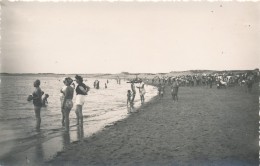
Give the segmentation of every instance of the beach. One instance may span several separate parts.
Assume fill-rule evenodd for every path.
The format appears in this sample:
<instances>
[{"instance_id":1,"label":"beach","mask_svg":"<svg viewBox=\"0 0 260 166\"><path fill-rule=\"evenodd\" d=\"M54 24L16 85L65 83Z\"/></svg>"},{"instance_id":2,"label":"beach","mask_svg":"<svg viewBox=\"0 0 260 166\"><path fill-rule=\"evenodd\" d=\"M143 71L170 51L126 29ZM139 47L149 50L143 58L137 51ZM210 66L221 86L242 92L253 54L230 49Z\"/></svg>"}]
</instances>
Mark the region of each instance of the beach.
<instances>
[{"instance_id":1,"label":"beach","mask_svg":"<svg viewBox=\"0 0 260 166\"><path fill-rule=\"evenodd\" d=\"M259 96L258 84L255 84L252 93L246 93L244 87L233 87L226 89L217 89L214 85L212 89L205 87L180 87L179 92L179 102L173 102L170 93L170 87L166 87L163 99L159 100L158 96L153 98L150 102L144 104L136 113L132 113L128 118L117 122L102 131L83 140L72 143L59 153L51 160L43 163L47 165L235 165L258 165L258 156L259 144L258 140L259 114L258 109L259 105L258 94Z\"/></svg>"},{"instance_id":2,"label":"beach","mask_svg":"<svg viewBox=\"0 0 260 166\"><path fill-rule=\"evenodd\" d=\"M48 100L48 106L41 108L41 117L42 121L40 131L35 130L35 115L33 109L33 103L26 100L28 95L32 92L34 88L32 85L33 81L37 79L37 77L29 75L25 76L1 76L2 83L0 89L1 93L0 98L0 131L0 165L38 165L44 162L44 161L52 159L55 155L73 142L81 140L94 134L100 131L105 127L111 125L115 122L123 119L129 116L126 104L126 91L130 88L130 84L123 80L118 85L115 79L88 78L85 82L88 85L92 87L86 98L86 103L83 108L84 122L83 126L77 126L76 124L75 105L72 109L70 115L70 132L67 134L61 124L60 89L64 84L62 82L63 77L59 77L51 75L39 77L42 82L41 87L44 92L50 96ZM151 86L146 86L147 93L146 97L147 102L156 95L157 91L155 87ZM100 85L99 89L92 88L93 82L98 79L100 81ZM138 108L141 104L138 92L135 101L135 108ZM105 82L107 83L107 88L103 87Z\"/></svg>"}]
</instances>

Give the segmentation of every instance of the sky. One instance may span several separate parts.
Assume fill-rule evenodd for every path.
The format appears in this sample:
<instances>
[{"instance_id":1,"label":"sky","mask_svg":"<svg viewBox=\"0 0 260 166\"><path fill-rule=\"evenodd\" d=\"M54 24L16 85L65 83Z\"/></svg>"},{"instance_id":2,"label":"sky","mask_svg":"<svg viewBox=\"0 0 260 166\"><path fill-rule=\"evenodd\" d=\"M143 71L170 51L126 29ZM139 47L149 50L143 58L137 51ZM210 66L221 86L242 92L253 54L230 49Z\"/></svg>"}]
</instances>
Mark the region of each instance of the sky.
<instances>
[{"instance_id":1,"label":"sky","mask_svg":"<svg viewBox=\"0 0 260 166\"><path fill-rule=\"evenodd\" d=\"M260 50L259 46L260 40L260 2L254 2L128 2L21 2L14 2L2 1L1 6L1 72L16 73L118 73L122 72L141 73L158 73L174 71L195 70L244 70L258 68L260 61L259 57Z\"/></svg>"}]
</instances>

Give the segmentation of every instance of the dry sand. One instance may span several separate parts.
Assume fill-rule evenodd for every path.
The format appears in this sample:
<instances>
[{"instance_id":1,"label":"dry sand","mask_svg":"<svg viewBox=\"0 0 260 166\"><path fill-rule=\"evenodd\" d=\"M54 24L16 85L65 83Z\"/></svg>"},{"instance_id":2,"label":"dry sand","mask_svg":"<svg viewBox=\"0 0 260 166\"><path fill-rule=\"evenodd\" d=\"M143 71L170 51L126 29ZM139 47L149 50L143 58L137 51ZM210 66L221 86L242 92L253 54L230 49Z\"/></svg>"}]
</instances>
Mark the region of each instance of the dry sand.
<instances>
[{"instance_id":1,"label":"dry sand","mask_svg":"<svg viewBox=\"0 0 260 166\"><path fill-rule=\"evenodd\" d=\"M242 87L234 87L226 89L211 89L204 87L181 87L179 91L179 102L175 103L172 100L169 92L170 88L166 87L166 94L161 101L156 97L150 102L141 107L137 113L133 113L130 117L122 121L118 122L99 133L88 138L83 141L74 143L66 149L58 154L53 160L46 163L48 165L237 165L258 165L258 122L259 118L258 109L258 87L255 85L253 94L246 93Z\"/></svg>"}]
</instances>

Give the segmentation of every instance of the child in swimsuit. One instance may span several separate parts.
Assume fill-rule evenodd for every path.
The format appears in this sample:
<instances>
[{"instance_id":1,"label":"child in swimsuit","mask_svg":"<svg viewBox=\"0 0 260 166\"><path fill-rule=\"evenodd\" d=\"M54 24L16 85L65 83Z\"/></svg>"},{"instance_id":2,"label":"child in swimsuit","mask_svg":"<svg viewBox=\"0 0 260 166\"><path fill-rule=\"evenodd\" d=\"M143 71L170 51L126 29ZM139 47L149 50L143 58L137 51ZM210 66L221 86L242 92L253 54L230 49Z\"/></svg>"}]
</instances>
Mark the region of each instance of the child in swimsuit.
<instances>
[{"instance_id":1,"label":"child in swimsuit","mask_svg":"<svg viewBox=\"0 0 260 166\"><path fill-rule=\"evenodd\" d=\"M42 106L44 107L48 106L45 104L48 104L48 100L47 100L49 96L48 94L45 94L43 98L42 99Z\"/></svg>"},{"instance_id":2,"label":"child in swimsuit","mask_svg":"<svg viewBox=\"0 0 260 166\"><path fill-rule=\"evenodd\" d=\"M129 103L130 105L131 103L131 99L132 93L131 95L131 90L128 90L127 93L127 107Z\"/></svg>"}]
</instances>

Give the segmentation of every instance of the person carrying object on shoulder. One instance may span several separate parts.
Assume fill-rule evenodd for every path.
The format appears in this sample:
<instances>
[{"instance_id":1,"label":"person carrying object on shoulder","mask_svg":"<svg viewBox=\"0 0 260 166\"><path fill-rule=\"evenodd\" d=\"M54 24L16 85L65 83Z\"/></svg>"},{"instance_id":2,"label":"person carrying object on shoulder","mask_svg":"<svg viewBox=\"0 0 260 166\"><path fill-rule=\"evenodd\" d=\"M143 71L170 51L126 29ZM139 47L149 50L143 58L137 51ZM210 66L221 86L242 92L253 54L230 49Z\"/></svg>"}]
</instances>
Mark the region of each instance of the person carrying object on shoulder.
<instances>
[{"instance_id":1,"label":"person carrying object on shoulder","mask_svg":"<svg viewBox=\"0 0 260 166\"><path fill-rule=\"evenodd\" d=\"M144 87L144 83L141 79L140 84L141 85L137 88L139 88L139 92L141 101L141 104L144 104L145 99L144 96L146 92Z\"/></svg>"},{"instance_id":2,"label":"person carrying object on shoulder","mask_svg":"<svg viewBox=\"0 0 260 166\"><path fill-rule=\"evenodd\" d=\"M75 78L78 85L77 85L75 89L76 93L76 99L75 106L76 104L76 109L75 113L76 111L77 121L77 125L80 124L82 125L83 123L83 117L82 108L85 102L85 97L88 93L88 92L90 89L90 87L89 87L83 83L83 78L81 76L77 75L76 74Z\"/></svg>"}]
</instances>

